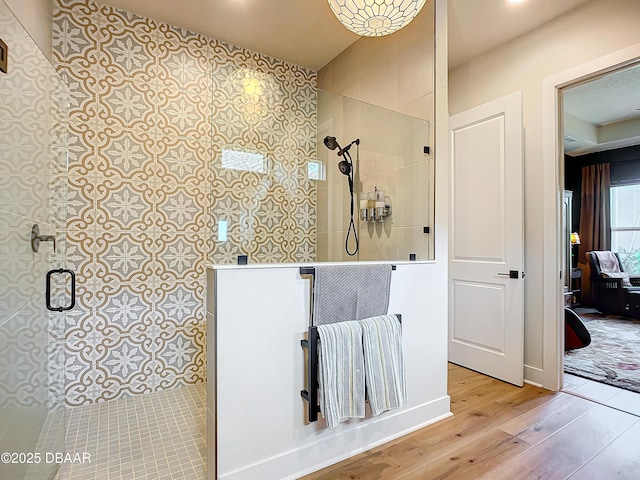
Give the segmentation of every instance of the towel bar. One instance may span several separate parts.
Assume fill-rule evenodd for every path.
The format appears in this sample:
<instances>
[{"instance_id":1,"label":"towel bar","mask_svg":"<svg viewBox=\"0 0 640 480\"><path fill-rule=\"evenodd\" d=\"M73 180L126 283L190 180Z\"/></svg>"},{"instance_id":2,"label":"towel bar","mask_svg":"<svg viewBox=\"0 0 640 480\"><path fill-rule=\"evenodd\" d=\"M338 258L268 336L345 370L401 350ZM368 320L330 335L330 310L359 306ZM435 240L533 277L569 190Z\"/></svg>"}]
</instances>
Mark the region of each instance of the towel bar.
<instances>
[{"instance_id":1,"label":"towel bar","mask_svg":"<svg viewBox=\"0 0 640 480\"><path fill-rule=\"evenodd\" d=\"M315 267L300 267L300 275L315 275ZM393 271L397 270L397 266L395 265L391 265Z\"/></svg>"},{"instance_id":2,"label":"towel bar","mask_svg":"<svg viewBox=\"0 0 640 480\"><path fill-rule=\"evenodd\" d=\"M309 422L314 422L318 420L318 414L320 411L320 407L318 403L318 349L318 336L317 327L312 326L308 328L308 339L300 342L302 347L308 349L307 370L308 388L300 392L302 397L308 402L308 418Z\"/></svg>"},{"instance_id":3,"label":"towel bar","mask_svg":"<svg viewBox=\"0 0 640 480\"><path fill-rule=\"evenodd\" d=\"M305 275L310 277L310 303L309 324L314 325L313 311L314 309L313 305L314 303L314 285L315 271L315 267L300 267L299 270L301 276ZM393 272L394 271L397 270L396 264L391 266Z\"/></svg>"},{"instance_id":4,"label":"towel bar","mask_svg":"<svg viewBox=\"0 0 640 480\"><path fill-rule=\"evenodd\" d=\"M306 390L301 390L300 394L302 398L308 402L308 421L313 422L317 421L320 410L318 395L319 382L318 377L318 333L316 325L308 327L308 339L304 339L300 341L301 347L308 350L307 361L307 372L308 386ZM394 314L400 323L402 323L402 314Z\"/></svg>"}]
</instances>

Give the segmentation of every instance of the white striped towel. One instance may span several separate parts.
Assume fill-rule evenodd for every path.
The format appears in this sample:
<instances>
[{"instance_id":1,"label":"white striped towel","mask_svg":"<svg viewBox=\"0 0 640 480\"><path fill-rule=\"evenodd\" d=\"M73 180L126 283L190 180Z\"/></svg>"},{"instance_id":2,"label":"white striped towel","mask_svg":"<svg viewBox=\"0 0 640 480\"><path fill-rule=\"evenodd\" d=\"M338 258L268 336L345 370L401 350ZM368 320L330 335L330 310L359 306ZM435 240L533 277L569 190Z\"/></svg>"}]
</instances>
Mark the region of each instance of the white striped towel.
<instances>
[{"instance_id":1,"label":"white striped towel","mask_svg":"<svg viewBox=\"0 0 640 480\"><path fill-rule=\"evenodd\" d=\"M318 353L320 400L320 408L329 428L334 428L341 422L351 418L365 418L365 380L362 337L362 328L356 320L317 326L319 338Z\"/></svg>"},{"instance_id":2,"label":"white striped towel","mask_svg":"<svg viewBox=\"0 0 640 480\"><path fill-rule=\"evenodd\" d=\"M396 315L383 315L358 321L362 325L365 372L367 397L373 416L378 415L387 410L400 407L407 402L406 386L402 350L401 325Z\"/></svg>"}]
</instances>

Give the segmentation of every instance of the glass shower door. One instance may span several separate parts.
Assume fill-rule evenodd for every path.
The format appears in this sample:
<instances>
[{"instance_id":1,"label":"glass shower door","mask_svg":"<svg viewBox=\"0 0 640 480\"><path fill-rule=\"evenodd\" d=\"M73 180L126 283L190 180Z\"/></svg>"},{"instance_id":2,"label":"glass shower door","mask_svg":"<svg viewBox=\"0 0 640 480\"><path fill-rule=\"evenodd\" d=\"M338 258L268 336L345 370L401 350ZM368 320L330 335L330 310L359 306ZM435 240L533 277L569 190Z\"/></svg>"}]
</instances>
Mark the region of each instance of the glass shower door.
<instances>
[{"instance_id":1,"label":"glass shower door","mask_svg":"<svg viewBox=\"0 0 640 480\"><path fill-rule=\"evenodd\" d=\"M65 267L67 159L66 155L67 113L68 109L66 87L47 60L4 2L0 0L0 56L7 59L6 71L0 65L0 479L52 479L64 448L65 417L64 410L64 341L65 312L51 312L46 308L45 287L48 270ZM51 275L52 307L68 301L67 277Z\"/></svg>"}]
</instances>

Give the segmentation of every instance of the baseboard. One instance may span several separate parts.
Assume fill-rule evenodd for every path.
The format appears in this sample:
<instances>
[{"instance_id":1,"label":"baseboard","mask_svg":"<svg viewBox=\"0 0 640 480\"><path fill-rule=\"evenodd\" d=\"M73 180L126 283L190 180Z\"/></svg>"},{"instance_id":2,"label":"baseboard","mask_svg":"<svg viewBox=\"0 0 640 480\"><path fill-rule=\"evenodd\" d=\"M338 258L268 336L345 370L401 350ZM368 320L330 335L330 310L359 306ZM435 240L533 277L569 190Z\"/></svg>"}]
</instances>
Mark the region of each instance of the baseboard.
<instances>
[{"instance_id":1,"label":"baseboard","mask_svg":"<svg viewBox=\"0 0 640 480\"><path fill-rule=\"evenodd\" d=\"M544 370L539 368L526 365L524 365L524 382L538 387L543 387L544 383Z\"/></svg>"},{"instance_id":2,"label":"baseboard","mask_svg":"<svg viewBox=\"0 0 640 480\"><path fill-rule=\"evenodd\" d=\"M333 435L274 456L233 471L219 474L219 480L250 480L258 478L262 480L293 480L354 456L451 416L450 407L450 397L447 395L412 408L386 413L377 418L357 424L352 428L340 431Z\"/></svg>"},{"instance_id":3,"label":"baseboard","mask_svg":"<svg viewBox=\"0 0 640 480\"><path fill-rule=\"evenodd\" d=\"M530 381L525 379L524 382L526 384L527 384L540 388L544 388L543 385L535 382Z\"/></svg>"}]
</instances>

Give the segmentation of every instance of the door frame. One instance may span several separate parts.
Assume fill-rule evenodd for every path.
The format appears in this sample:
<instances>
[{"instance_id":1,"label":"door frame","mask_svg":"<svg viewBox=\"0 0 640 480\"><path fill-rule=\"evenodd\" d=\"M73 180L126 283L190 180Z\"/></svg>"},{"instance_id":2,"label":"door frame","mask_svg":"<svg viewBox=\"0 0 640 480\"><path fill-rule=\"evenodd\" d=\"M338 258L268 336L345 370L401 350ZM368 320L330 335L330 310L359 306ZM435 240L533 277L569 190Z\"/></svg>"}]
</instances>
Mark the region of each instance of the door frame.
<instances>
[{"instance_id":1,"label":"door frame","mask_svg":"<svg viewBox=\"0 0 640 480\"><path fill-rule=\"evenodd\" d=\"M561 277L562 267L562 195L564 188L563 116L560 90L583 82L640 61L640 42L629 47L543 79L542 101L543 165L543 216L544 222L543 247L543 366L539 383L553 390L562 388L564 364L564 315L562 294L564 281Z\"/></svg>"}]
</instances>

